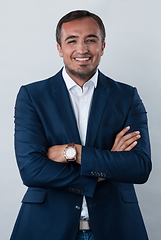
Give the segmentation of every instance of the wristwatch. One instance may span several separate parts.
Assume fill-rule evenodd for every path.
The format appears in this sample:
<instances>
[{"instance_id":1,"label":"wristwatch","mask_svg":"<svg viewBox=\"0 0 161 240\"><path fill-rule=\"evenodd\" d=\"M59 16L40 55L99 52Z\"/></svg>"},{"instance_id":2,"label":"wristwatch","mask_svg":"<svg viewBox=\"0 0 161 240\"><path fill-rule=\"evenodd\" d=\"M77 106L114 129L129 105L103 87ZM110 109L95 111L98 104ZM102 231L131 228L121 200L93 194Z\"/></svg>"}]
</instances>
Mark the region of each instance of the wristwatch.
<instances>
[{"instance_id":1,"label":"wristwatch","mask_svg":"<svg viewBox=\"0 0 161 240\"><path fill-rule=\"evenodd\" d=\"M68 162L72 162L76 161L76 156L77 152L76 151L75 144L73 143L69 143L65 149L64 152L64 156Z\"/></svg>"}]
</instances>

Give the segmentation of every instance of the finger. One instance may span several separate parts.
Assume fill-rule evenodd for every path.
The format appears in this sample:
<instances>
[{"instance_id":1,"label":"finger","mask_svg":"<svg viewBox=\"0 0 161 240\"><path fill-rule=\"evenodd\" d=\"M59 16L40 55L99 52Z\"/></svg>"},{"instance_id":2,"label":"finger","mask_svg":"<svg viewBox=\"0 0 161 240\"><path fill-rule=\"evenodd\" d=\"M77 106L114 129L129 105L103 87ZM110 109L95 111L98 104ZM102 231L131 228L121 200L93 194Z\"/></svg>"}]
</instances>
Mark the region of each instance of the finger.
<instances>
[{"instance_id":1,"label":"finger","mask_svg":"<svg viewBox=\"0 0 161 240\"><path fill-rule=\"evenodd\" d=\"M121 138L130 130L130 126L127 126L127 127L122 130L122 131L117 134L116 138Z\"/></svg>"},{"instance_id":2,"label":"finger","mask_svg":"<svg viewBox=\"0 0 161 240\"><path fill-rule=\"evenodd\" d=\"M115 139L114 146L118 144L118 143L125 134L129 131L130 127L131 126L127 126L127 127L122 130L122 131L117 134Z\"/></svg>"},{"instance_id":3,"label":"finger","mask_svg":"<svg viewBox=\"0 0 161 240\"><path fill-rule=\"evenodd\" d=\"M133 132L126 135L122 137L118 143L117 142L118 147L119 147L123 146L121 145L128 146L128 143L130 146L130 144L141 137L140 134L140 132L138 131L134 132Z\"/></svg>"},{"instance_id":4,"label":"finger","mask_svg":"<svg viewBox=\"0 0 161 240\"><path fill-rule=\"evenodd\" d=\"M119 142L114 144L114 149L119 151L123 151L130 145L135 141L139 139L141 136L139 131L135 131L137 132L134 132L124 136L124 137L121 138Z\"/></svg>"},{"instance_id":5,"label":"finger","mask_svg":"<svg viewBox=\"0 0 161 240\"><path fill-rule=\"evenodd\" d=\"M99 182L107 179L103 178L100 178L99 176L98 181Z\"/></svg>"},{"instance_id":6,"label":"finger","mask_svg":"<svg viewBox=\"0 0 161 240\"><path fill-rule=\"evenodd\" d=\"M123 151L130 151L139 143L136 141L134 142Z\"/></svg>"},{"instance_id":7,"label":"finger","mask_svg":"<svg viewBox=\"0 0 161 240\"><path fill-rule=\"evenodd\" d=\"M137 131L127 134L125 134L129 131L130 127L129 126L125 128L122 131L117 134L114 144L111 150L112 151L123 151L136 140L138 140L141 136L140 137L140 133L141 132Z\"/></svg>"},{"instance_id":8,"label":"finger","mask_svg":"<svg viewBox=\"0 0 161 240\"><path fill-rule=\"evenodd\" d=\"M127 141L132 138L138 135L140 135L140 132L139 131L135 131L135 132L130 133L122 137L121 140L122 142Z\"/></svg>"},{"instance_id":9,"label":"finger","mask_svg":"<svg viewBox=\"0 0 161 240\"><path fill-rule=\"evenodd\" d=\"M136 135L125 141L123 141L123 143L120 147L120 151L125 151L125 149L126 149L132 144L136 141L141 138L141 135L139 134L137 135Z\"/></svg>"}]
</instances>

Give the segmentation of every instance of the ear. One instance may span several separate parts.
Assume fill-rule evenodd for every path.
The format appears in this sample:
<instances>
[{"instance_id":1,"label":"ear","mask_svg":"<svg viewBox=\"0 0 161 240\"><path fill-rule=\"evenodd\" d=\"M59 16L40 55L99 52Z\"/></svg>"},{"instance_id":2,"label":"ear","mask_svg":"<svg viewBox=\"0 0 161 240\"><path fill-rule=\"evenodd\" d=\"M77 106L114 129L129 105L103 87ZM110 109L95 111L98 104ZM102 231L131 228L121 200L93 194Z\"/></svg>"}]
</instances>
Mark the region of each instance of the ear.
<instances>
[{"instance_id":1,"label":"ear","mask_svg":"<svg viewBox=\"0 0 161 240\"><path fill-rule=\"evenodd\" d=\"M102 51L101 56L103 56L104 52L104 51L106 44L107 43L103 42L102 47Z\"/></svg>"},{"instance_id":2,"label":"ear","mask_svg":"<svg viewBox=\"0 0 161 240\"><path fill-rule=\"evenodd\" d=\"M57 49L59 53L59 56L62 57L63 57L63 54L61 46L58 44L57 45Z\"/></svg>"}]
</instances>

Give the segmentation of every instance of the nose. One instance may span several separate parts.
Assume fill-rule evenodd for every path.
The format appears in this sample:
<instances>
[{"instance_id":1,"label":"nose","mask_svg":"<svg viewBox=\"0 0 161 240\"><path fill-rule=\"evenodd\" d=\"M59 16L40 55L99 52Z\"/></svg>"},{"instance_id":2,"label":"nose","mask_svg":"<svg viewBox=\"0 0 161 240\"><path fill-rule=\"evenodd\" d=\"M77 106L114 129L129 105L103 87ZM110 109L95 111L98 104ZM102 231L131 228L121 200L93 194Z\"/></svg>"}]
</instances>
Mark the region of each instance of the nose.
<instances>
[{"instance_id":1,"label":"nose","mask_svg":"<svg viewBox=\"0 0 161 240\"><path fill-rule=\"evenodd\" d=\"M83 41L84 42L79 42L78 46L77 51L79 54L84 54L88 52L88 48L87 44Z\"/></svg>"}]
</instances>

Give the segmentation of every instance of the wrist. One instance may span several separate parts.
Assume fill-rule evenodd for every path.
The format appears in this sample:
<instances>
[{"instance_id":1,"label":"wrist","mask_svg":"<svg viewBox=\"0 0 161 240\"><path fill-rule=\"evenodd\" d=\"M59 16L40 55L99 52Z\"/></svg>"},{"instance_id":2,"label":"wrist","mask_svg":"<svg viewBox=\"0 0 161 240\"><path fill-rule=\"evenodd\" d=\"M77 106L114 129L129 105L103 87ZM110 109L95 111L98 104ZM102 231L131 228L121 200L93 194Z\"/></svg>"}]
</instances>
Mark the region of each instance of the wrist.
<instances>
[{"instance_id":1,"label":"wrist","mask_svg":"<svg viewBox=\"0 0 161 240\"><path fill-rule=\"evenodd\" d=\"M76 162L81 165L81 157L82 149L82 145L75 144L76 150L77 151Z\"/></svg>"},{"instance_id":2,"label":"wrist","mask_svg":"<svg viewBox=\"0 0 161 240\"><path fill-rule=\"evenodd\" d=\"M76 161L77 151L74 143L69 143L65 148L63 153L64 157L67 162L75 162Z\"/></svg>"},{"instance_id":3,"label":"wrist","mask_svg":"<svg viewBox=\"0 0 161 240\"><path fill-rule=\"evenodd\" d=\"M63 151L63 157L65 161L66 162L70 163L75 162L81 165L81 158L82 146L78 144L70 143L67 145L66 145L65 149ZM74 152L75 150L75 154Z\"/></svg>"}]
</instances>

